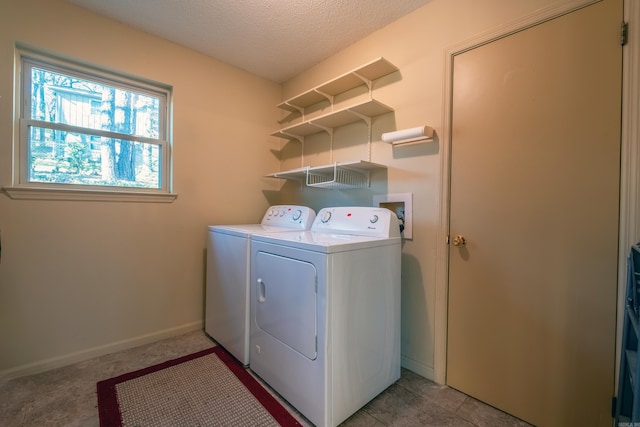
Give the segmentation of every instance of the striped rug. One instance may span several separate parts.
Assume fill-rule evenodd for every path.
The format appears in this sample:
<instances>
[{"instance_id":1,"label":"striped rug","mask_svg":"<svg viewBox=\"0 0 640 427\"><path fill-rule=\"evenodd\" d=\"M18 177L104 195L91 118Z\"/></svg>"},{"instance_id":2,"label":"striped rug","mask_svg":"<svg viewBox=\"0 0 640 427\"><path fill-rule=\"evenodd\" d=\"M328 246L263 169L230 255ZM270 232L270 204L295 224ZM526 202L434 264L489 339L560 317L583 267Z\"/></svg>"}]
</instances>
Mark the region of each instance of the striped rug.
<instances>
[{"instance_id":1,"label":"striped rug","mask_svg":"<svg viewBox=\"0 0 640 427\"><path fill-rule=\"evenodd\" d=\"M216 346L196 353L106 380L97 383L98 406L101 427L140 426L168 426L172 427L217 426L302 426L296 419L231 356L221 347Z\"/></svg>"}]
</instances>

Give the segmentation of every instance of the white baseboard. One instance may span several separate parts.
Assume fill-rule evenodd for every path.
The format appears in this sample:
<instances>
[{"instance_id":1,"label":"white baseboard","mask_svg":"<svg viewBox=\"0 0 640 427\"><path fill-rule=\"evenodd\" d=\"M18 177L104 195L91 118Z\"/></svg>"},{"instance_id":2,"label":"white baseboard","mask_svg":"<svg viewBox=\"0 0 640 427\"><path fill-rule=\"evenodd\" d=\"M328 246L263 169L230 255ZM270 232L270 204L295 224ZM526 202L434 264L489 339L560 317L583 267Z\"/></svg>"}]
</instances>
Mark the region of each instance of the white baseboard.
<instances>
[{"instance_id":1,"label":"white baseboard","mask_svg":"<svg viewBox=\"0 0 640 427\"><path fill-rule=\"evenodd\" d=\"M2 371L0 371L0 384L14 378L35 374L61 367L111 353L155 342L164 339L201 329L205 326L203 321L197 321L176 327L136 337L99 346L80 351L19 366Z\"/></svg>"},{"instance_id":2,"label":"white baseboard","mask_svg":"<svg viewBox=\"0 0 640 427\"><path fill-rule=\"evenodd\" d=\"M434 369L432 366L428 366L423 363L417 361L407 357L401 355L401 366L413 372L430 380L434 381Z\"/></svg>"}]
</instances>

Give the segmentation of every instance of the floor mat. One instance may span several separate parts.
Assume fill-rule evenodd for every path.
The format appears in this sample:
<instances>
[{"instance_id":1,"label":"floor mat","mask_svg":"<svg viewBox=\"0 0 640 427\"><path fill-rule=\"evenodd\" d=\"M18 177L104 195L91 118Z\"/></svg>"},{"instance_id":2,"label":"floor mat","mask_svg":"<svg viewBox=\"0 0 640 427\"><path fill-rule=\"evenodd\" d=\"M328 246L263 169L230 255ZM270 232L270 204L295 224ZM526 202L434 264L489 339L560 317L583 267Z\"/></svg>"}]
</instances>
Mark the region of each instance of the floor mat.
<instances>
[{"instance_id":1,"label":"floor mat","mask_svg":"<svg viewBox=\"0 0 640 427\"><path fill-rule=\"evenodd\" d=\"M274 426L300 426L297 420L232 357L221 347L215 347L97 383L99 415L101 427L124 426Z\"/></svg>"}]
</instances>

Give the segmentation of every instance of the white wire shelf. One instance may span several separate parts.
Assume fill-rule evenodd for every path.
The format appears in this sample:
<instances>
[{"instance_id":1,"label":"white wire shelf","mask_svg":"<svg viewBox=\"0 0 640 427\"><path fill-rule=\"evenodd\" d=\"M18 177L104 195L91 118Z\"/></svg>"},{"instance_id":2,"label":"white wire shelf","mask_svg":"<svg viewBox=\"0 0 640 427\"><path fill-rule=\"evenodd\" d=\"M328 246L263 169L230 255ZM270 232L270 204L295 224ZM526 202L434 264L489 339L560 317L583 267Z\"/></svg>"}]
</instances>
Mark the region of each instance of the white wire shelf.
<instances>
[{"instance_id":1,"label":"white wire shelf","mask_svg":"<svg viewBox=\"0 0 640 427\"><path fill-rule=\"evenodd\" d=\"M357 161L353 162L337 163L328 165L309 167L309 166L286 171L269 174L266 176L268 177L300 181L310 187L343 190L361 188L367 188L370 184L370 171L376 169L386 169L386 166L366 161Z\"/></svg>"}]
</instances>

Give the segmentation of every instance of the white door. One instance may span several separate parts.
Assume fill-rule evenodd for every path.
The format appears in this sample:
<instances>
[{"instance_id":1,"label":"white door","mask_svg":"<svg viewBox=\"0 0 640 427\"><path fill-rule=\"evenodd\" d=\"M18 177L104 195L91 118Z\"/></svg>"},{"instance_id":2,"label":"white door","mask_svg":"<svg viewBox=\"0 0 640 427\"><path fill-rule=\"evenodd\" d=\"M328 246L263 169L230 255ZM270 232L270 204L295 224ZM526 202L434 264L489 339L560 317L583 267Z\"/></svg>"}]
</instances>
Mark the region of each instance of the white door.
<instances>
[{"instance_id":1,"label":"white door","mask_svg":"<svg viewBox=\"0 0 640 427\"><path fill-rule=\"evenodd\" d=\"M453 70L450 220L450 245L447 371L448 385L539 426L611 426L611 400L614 392L620 143L621 65L620 26L622 19L622 0L607 0L456 55Z\"/></svg>"}]
</instances>

